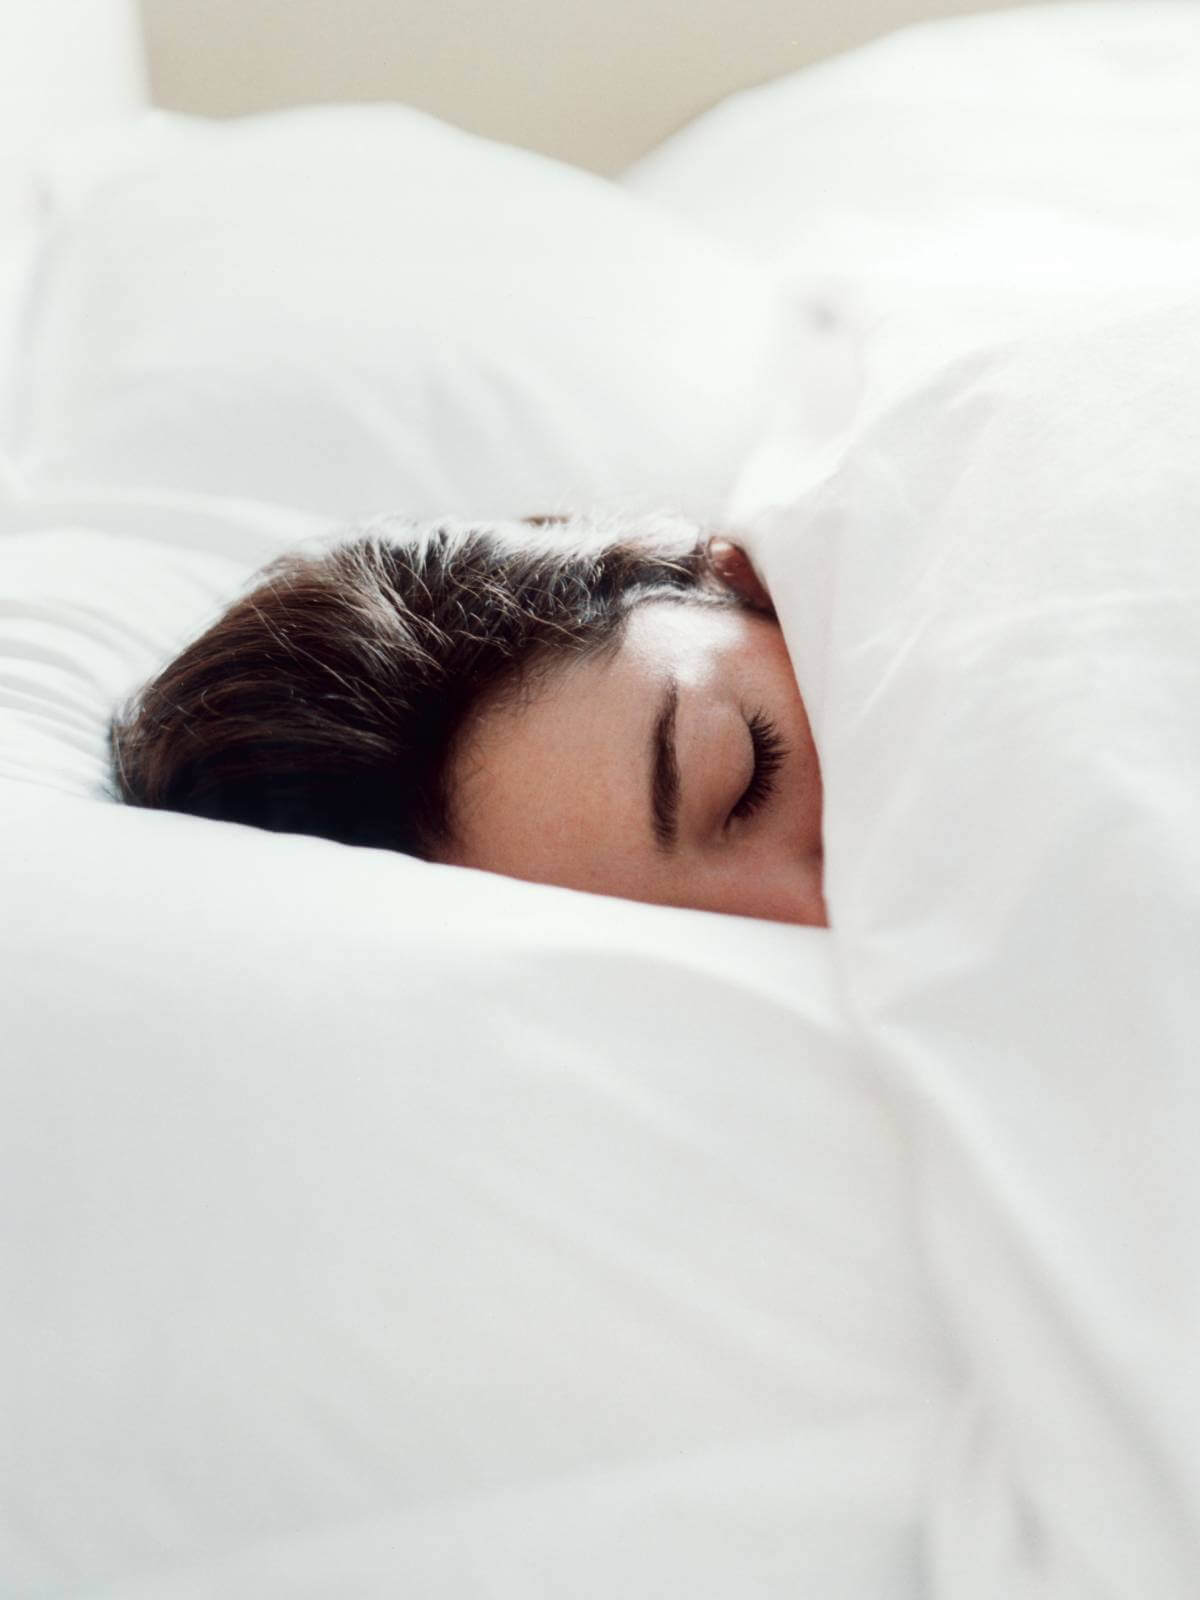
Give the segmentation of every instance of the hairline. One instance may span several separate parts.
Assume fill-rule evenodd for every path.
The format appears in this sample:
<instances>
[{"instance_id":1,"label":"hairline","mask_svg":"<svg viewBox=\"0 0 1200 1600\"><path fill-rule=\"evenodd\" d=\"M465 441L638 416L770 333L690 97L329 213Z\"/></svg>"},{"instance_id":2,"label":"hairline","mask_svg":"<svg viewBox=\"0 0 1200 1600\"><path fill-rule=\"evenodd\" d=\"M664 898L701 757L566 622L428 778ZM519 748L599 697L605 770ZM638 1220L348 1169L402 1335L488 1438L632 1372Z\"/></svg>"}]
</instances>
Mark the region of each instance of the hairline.
<instances>
[{"instance_id":1,"label":"hairline","mask_svg":"<svg viewBox=\"0 0 1200 1600\"><path fill-rule=\"evenodd\" d=\"M624 597L610 632L593 639L575 639L561 649L545 642L479 696L464 714L448 746L442 766L444 828L433 848L439 852L463 843L457 815L457 767L478 728L492 713L517 714L537 700L549 682L589 663L616 659L626 640L630 618L635 611L649 604L664 603L757 613L734 591L697 585L684 588L657 584L639 586Z\"/></svg>"}]
</instances>

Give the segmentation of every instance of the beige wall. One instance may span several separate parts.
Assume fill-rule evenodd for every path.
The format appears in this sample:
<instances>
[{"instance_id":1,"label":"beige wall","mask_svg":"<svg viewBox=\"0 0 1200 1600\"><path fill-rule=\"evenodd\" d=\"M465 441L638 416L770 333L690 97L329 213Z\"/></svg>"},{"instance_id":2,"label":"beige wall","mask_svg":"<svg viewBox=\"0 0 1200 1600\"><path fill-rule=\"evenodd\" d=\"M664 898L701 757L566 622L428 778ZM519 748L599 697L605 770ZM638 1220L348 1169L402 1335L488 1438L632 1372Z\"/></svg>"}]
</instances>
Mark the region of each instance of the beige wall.
<instances>
[{"instance_id":1,"label":"beige wall","mask_svg":"<svg viewBox=\"0 0 1200 1600\"><path fill-rule=\"evenodd\" d=\"M599 171L614 172L728 93L837 52L908 22L1018 4L1018 0L760 0L142 0L154 99L172 108L221 116L314 100L396 99L418 106L479 133L554 154Z\"/></svg>"}]
</instances>

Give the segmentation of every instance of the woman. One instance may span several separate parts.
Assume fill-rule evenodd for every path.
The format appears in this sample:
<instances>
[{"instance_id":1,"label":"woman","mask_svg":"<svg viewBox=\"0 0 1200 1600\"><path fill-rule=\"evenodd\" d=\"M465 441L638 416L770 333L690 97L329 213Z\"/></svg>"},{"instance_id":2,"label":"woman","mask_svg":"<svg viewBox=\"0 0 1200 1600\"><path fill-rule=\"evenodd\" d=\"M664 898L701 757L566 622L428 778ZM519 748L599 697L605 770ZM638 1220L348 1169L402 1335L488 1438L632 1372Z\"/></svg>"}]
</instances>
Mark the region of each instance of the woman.
<instances>
[{"instance_id":1,"label":"woman","mask_svg":"<svg viewBox=\"0 0 1200 1600\"><path fill-rule=\"evenodd\" d=\"M127 802L384 848L542 882L639 900L822 925L821 778L810 728L779 628L746 556L727 540L704 541L674 518L650 517L611 522L550 518L519 524L437 526L385 523L320 553L286 556L154 680L113 724L116 785Z\"/></svg>"}]
</instances>

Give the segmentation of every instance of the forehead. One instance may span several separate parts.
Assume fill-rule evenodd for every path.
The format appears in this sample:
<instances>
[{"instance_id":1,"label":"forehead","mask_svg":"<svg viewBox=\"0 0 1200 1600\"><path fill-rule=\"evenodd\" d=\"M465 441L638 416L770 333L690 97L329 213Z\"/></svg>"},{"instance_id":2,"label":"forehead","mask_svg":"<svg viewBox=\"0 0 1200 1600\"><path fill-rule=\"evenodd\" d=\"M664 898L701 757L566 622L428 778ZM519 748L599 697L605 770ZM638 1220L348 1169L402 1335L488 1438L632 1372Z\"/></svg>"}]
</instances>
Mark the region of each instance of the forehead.
<instances>
[{"instance_id":1,"label":"forehead","mask_svg":"<svg viewBox=\"0 0 1200 1600\"><path fill-rule=\"evenodd\" d=\"M638 606L629 614L619 649L612 655L613 676L628 681L671 675L681 681L700 680L717 672L722 662L743 643L747 630L747 615L737 606L678 599L649 601Z\"/></svg>"},{"instance_id":2,"label":"forehead","mask_svg":"<svg viewBox=\"0 0 1200 1600\"><path fill-rule=\"evenodd\" d=\"M641 718L648 727L669 680L694 689L717 685L745 639L747 620L737 608L667 599L643 602L630 612L614 648L577 656L551 657L524 679L517 694L501 695L470 727L463 747L478 759L486 752L490 763L505 749L539 744L553 734L559 751L607 728L626 742L630 728Z\"/></svg>"}]
</instances>

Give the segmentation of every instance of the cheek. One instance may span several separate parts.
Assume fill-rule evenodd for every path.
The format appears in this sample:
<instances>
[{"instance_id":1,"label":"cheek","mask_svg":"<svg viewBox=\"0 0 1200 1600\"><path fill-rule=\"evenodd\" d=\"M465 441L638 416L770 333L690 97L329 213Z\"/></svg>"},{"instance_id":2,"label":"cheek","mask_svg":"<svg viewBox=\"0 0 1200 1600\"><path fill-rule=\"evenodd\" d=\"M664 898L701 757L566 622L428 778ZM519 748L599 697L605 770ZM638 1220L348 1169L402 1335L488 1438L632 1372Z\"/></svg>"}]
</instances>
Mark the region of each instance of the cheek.
<instances>
[{"instance_id":1,"label":"cheek","mask_svg":"<svg viewBox=\"0 0 1200 1600\"><path fill-rule=\"evenodd\" d=\"M678 897L676 903L761 919L812 926L826 926L828 922L823 890L823 860L820 850L799 849L794 838L782 838L776 833L763 836L730 855L700 881L691 883Z\"/></svg>"},{"instance_id":2,"label":"cheek","mask_svg":"<svg viewBox=\"0 0 1200 1600\"><path fill-rule=\"evenodd\" d=\"M452 773L451 784L456 793L456 838L443 858L454 864L476 867L523 879L591 889L636 883L640 862L629 863L631 841L645 835L645 787L637 785L619 738L622 729L601 703L582 693L567 700L547 697L516 713L498 712L479 726Z\"/></svg>"},{"instance_id":3,"label":"cheek","mask_svg":"<svg viewBox=\"0 0 1200 1600\"><path fill-rule=\"evenodd\" d=\"M807 859L798 870L791 875L785 884L777 919L806 926L826 927L830 924L824 895L823 872L823 860L820 854Z\"/></svg>"}]
</instances>

